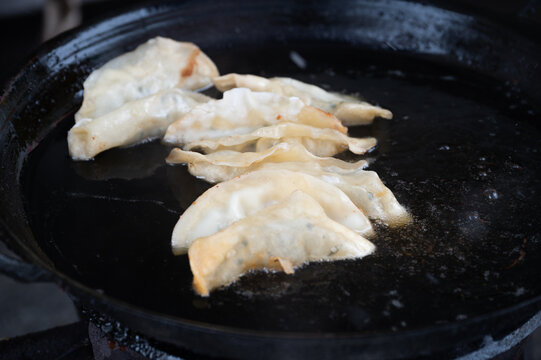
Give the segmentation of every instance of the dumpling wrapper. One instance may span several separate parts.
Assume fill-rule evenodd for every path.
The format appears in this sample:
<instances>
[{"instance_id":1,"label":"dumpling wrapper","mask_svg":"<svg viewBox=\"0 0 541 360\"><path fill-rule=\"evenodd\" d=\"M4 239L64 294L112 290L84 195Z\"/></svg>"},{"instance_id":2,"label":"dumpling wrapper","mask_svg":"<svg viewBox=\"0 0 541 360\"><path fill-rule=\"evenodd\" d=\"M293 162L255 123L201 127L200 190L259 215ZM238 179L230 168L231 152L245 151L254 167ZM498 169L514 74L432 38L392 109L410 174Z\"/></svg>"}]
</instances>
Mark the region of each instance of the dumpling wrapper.
<instances>
[{"instance_id":1,"label":"dumpling wrapper","mask_svg":"<svg viewBox=\"0 0 541 360\"><path fill-rule=\"evenodd\" d=\"M239 88L224 92L222 99L209 101L210 102L198 106L169 126L164 139L165 143L180 145L203 139L215 138L232 135L249 133L259 128L285 121L310 125L319 128L331 128L346 134L347 130L336 117L312 106L308 106L297 97L287 97L267 92L253 92L249 89Z\"/></svg>"},{"instance_id":2,"label":"dumpling wrapper","mask_svg":"<svg viewBox=\"0 0 541 360\"><path fill-rule=\"evenodd\" d=\"M375 247L372 243L353 231L329 218L319 203L315 199L301 191L295 191L287 198L252 215L237 221L221 231L207 237L198 238L191 246L188 252L191 270L194 276L193 284L197 293L207 297L212 289L232 283L249 270L258 269L265 269L283 270L287 273L292 273L294 268L309 262L320 261L330 261L346 259L359 259L373 252Z\"/></svg>"},{"instance_id":3,"label":"dumpling wrapper","mask_svg":"<svg viewBox=\"0 0 541 360\"><path fill-rule=\"evenodd\" d=\"M335 167L325 167L317 163L305 162L284 162L282 163L264 163L254 169L257 170L278 170L283 169L308 174L335 186L344 192L352 201L357 207L361 208L370 219L378 220L392 227L400 226L412 221L411 217L407 210L399 203L391 190L384 185L376 172L359 169L353 169L350 171L341 171Z\"/></svg>"},{"instance_id":4,"label":"dumpling wrapper","mask_svg":"<svg viewBox=\"0 0 541 360\"><path fill-rule=\"evenodd\" d=\"M167 126L198 104L207 102L210 98L202 94L178 89L167 89L143 98L129 102L106 114L93 119L87 119L77 122L68 133L68 144L70 156L75 160L88 160L93 158L99 153L115 147L131 145L145 140L164 136Z\"/></svg>"},{"instance_id":5,"label":"dumpling wrapper","mask_svg":"<svg viewBox=\"0 0 541 360\"><path fill-rule=\"evenodd\" d=\"M244 175L216 185L205 192L182 214L173 231L172 238L172 250L176 255L185 253L195 239L211 235L227 227L236 221L251 215L286 198L296 190L301 190L314 198L323 208L326 214L335 221L364 236L370 236L373 232L370 221L351 201L343 192L336 187L314 177L306 174L284 170L261 170Z\"/></svg>"},{"instance_id":6,"label":"dumpling wrapper","mask_svg":"<svg viewBox=\"0 0 541 360\"><path fill-rule=\"evenodd\" d=\"M185 151L178 148L174 148L166 159L166 162L170 164L188 164L188 169L191 174L212 183L225 181L254 170L264 163L299 162L311 162L319 164L320 166L336 168L340 171L348 171L360 169L367 166L367 162L363 160L353 163L330 157L318 157L309 152L302 144L292 143L279 143L266 150L259 152L241 152L229 150L223 150L205 155L197 152Z\"/></svg>"},{"instance_id":7,"label":"dumpling wrapper","mask_svg":"<svg viewBox=\"0 0 541 360\"><path fill-rule=\"evenodd\" d=\"M343 151L348 149L355 154L363 154L367 152L375 146L377 142L375 138L371 137L365 138L355 138L351 137L332 129L323 129L296 123L283 122L278 124L260 128L248 134L241 134L211 139L204 139L192 142L184 146L184 150L201 149L204 153L209 153L222 150L232 150L241 152L252 151L260 152L269 148L280 142L298 142L305 146L311 153L317 156L332 156Z\"/></svg>"},{"instance_id":8,"label":"dumpling wrapper","mask_svg":"<svg viewBox=\"0 0 541 360\"><path fill-rule=\"evenodd\" d=\"M168 38L156 37L139 46L135 50L114 58L98 69L93 71L84 83L83 102L81 108L75 115L76 122L89 118L93 119L110 112L128 102L146 97L161 90L176 88L195 90L211 85L211 78L220 75L215 65L195 44L187 42L178 42Z\"/></svg>"},{"instance_id":9,"label":"dumpling wrapper","mask_svg":"<svg viewBox=\"0 0 541 360\"><path fill-rule=\"evenodd\" d=\"M388 119L392 119L393 114L389 110L361 101L354 97L336 93L328 92L321 88L314 85L308 84L291 78L277 77L269 79L253 75L243 75L232 73L213 78L213 84L221 91L226 91L230 89L239 87L248 88L254 91L259 91L272 92L284 96L294 96L299 98L309 105L311 105L330 113L334 115L346 125L350 126L370 124L376 116Z\"/></svg>"}]
</instances>

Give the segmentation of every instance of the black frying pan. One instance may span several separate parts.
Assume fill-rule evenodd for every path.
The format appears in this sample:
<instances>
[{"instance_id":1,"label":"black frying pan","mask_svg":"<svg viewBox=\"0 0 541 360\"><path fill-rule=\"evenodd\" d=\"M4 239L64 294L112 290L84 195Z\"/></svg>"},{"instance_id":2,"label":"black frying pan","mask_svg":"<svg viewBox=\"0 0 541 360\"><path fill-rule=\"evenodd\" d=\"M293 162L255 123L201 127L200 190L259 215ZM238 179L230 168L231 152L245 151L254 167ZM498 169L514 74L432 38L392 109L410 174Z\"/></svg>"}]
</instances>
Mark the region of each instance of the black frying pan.
<instances>
[{"instance_id":1,"label":"black frying pan","mask_svg":"<svg viewBox=\"0 0 541 360\"><path fill-rule=\"evenodd\" d=\"M1 218L7 242L25 262L0 257L3 270L26 280L57 280L89 314L102 313L104 330L110 318L175 353L189 352L219 357L268 358L354 358L455 357L478 349L488 339L498 340L529 321L508 343L516 343L541 323L541 276L540 169L540 45L524 29L503 27L482 19L428 6L404 2L351 1L313 4L289 2L201 2L167 3L129 12L67 34L45 44L16 77L2 99L0 116ZM81 102L82 82L93 68L157 35L195 42L215 61L222 73L233 72L291 76L336 91L359 94L394 111L394 120L376 120L372 126L351 129L352 136L375 135L379 143L377 151L370 154L371 166L415 217L414 224L396 231L378 225L375 254L362 260L308 265L293 275L253 273L204 299L193 294L187 256L172 257L169 243L171 231L181 212L210 185L191 177L184 167L167 167L162 160L169 150L158 142L102 153L93 163L72 162L67 155L66 133ZM291 60L299 54L307 65Z\"/></svg>"}]
</instances>

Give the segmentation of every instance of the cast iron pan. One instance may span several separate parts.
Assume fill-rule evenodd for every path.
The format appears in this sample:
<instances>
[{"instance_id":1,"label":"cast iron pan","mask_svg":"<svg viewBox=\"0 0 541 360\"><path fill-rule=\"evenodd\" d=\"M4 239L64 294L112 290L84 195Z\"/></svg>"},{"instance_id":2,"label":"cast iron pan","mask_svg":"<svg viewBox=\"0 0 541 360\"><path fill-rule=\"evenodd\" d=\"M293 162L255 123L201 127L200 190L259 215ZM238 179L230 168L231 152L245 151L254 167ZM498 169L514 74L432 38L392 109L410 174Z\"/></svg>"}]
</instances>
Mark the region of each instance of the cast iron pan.
<instances>
[{"instance_id":1,"label":"cast iron pan","mask_svg":"<svg viewBox=\"0 0 541 360\"><path fill-rule=\"evenodd\" d=\"M529 320L532 329L538 326L541 306L541 232L539 194L541 190L539 105L541 98L540 44L523 29L503 27L485 20L426 5L404 2L351 1L310 4L282 1L221 2L199 1L183 3L166 3L132 11L64 35L44 45L14 79L1 102L0 151L1 218L8 244L26 261L22 263L2 257L3 269L28 280L52 279L63 285L78 304L163 345L174 353L188 352L210 356L253 358L349 358L454 357L476 350L488 341L500 339ZM378 137L378 150L369 155L371 166L415 217L414 224L396 231L378 225L375 254L361 260L307 265L292 275L255 273L205 299L193 294L187 256L173 257L169 245L171 231L181 212L210 185L189 175L186 168L166 166L163 160L169 150L158 142L105 152L92 162L72 162L67 154L66 133L73 123L73 112L80 106L83 80L96 67L156 35L195 42L215 61L221 72L253 73L268 76L291 76L336 91L355 93L393 110L395 117L392 121L378 119L370 126L350 129L353 136L372 135Z\"/></svg>"}]
</instances>

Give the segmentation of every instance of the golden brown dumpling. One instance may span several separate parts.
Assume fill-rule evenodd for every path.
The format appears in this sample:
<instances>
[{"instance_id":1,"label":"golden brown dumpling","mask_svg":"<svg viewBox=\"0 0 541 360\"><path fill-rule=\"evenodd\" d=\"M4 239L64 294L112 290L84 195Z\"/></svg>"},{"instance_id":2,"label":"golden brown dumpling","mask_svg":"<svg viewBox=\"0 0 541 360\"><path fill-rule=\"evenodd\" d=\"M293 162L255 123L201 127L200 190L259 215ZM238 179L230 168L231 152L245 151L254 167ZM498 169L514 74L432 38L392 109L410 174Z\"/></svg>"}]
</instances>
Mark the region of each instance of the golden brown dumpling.
<instances>
[{"instance_id":1,"label":"golden brown dumpling","mask_svg":"<svg viewBox=\"0 0 541 360\"><path fill-rule=\"evenodd\" d=\"M214 85L221 91L225 91L237 87L242 87L251 89L254 91L260 91L271 92L285 96L294 96L300 98L307 104L314 106L326 112L332 113L347 126L370 124L376 116L388 119L392 119L392 114L389 110L361 101L354 97L336 93L328 92L321 88L290 78L279 77L268 79L253 75L243 75L233 73L213 78Z\"/></svg>"},{"instance_id":2,"label":"golden brown dumpling","mask_svg":"<svg viewBox=\"0 0 541 360\"><path fill-rule=\"evenodd\" d=\"M101 152L115 147L126 146L154 138L161 138L170 124L198 104L206 102L211 99L204 95L194 92L177 89L167 89L138 100L131 101L108 113L93 119L88 118L77 122L68 133L68 144L70 156L75 160L88 160L93 158Z\"/></svg>"},{"instance_id":3,"label":"golden brown dumpling","mask_svg":"<svg viewBox=\"0 0 541 360\"><path fill-rule=\"evenodd\" d=\"M213 100L198 106L169 126L163 141L170 144L181 145L202 139L207 139L233 135L249 133L259 128L285 121L305 124L320 128L331 128L346 134L347 130L335 116L308 105L296 97L286 97L272 93L264 92L253 92L249 89L239 88L225 92L221 100Z\"/></svg>"},{"instance_id":4,"label":"golden brown dumpling","mask_svg":"<svg viewBox=\"0 0 541 360\"><path fill-rule=\"evenodd\" d=\"M367 167L367 162L363 160L353 163L348 162L330 157L318 157L309 152L302 144L294 143L280 143L260 152L241 152L229 150L223 150L205 155L197 152L185 151L178 148L173 149L166 160L170 164L188 164L189 172L193 175L214 183L228 180L245 173L255 170L265 163L300 162L307 162L316 163L322 166L330 168L335 168L339 171L349 171Z\"/></svg>"},{"instance_id":5,"label":"golden brown dumpling","mask_svg":"<svg viewBox=\"0 0 541 360\"><path fill-rule=\"evenodd\" d=\"M411 216L408 212L397 200L391 190L384 185L376 172L360 169L341 169L330 166L323 166L315 162L284 162L280 163L263 163L254 170L274 170L283 169L308 174L335 186L344 192L352 201L357 206L371 219L380 221L392 227L403 225L411 221Z\"/></svg>"},{"instance_id":6,"label":"golden brown dumpling","mask_svg":"<svg viewBox=\"0 0 541 360\"><path fill-rule=\"evenodd\" d=\"M241 152L252 151L259 152L267 149L281 142L293 142L302 144L308 151L317 156L324 157L332 156L348 149L355 154L363 154L375 147L376 143L376 139L371 137L365 138L354 138L332 129L324 129L302 124L287 122L282 122L275 125L263 127L246 134L240 134L217 138L200 140L189 143L184 146L184 150L199 149L206 153L210 153L222 150L232 150Z\"/></svg>"},{"instance_id":7,"label":"golden brown dumpling","mask_svg":"<svg viewBox=\"0 0 541 360\"><path fill-rule=\"evenodd\" d=\"M301 191L295 191L289 197L254 214L233 223L224 229L212 235L196 239L188 250L191 270L194 276L194 288L201 296L208 296L210 291L217 287L230 284L249 270L260 269L282 270L291 274L295 268L309 262L361 258L373 252L375 247L372 243L353 231L328 217L325 211L315 199Z\"/></svg>"},{"instance_id":8,"label":"golden brown dumpling","mask_svg":"<svg viewBox=\"0 0 541 360\"><path fill-rule=\"evenodd\" d=\"M175 254L181 254L187 251L194 240L198 238L211 235L225 228L234 222L251 215L286 198L297 190L301 190L314 198L323 208L328 217L362 235L369 236L374 232L368 219L351 201L343 192L336 187L316 178L306 174L284 170L262 170L250 173L216 185L205 192L182 214L173 231L172 238L172 249Z\"/></svg>"},{"instance_id":9,"label":"golden brown dumpling","mask_svg":"<svg viewBox=\"0 0 541 360\"><path fill-rule=\"evenodd\" d=\"M94 70L84 82L83 102L81 108L75 115L76 122L86 119L93 119L106 114L128 102L146 97L159 91L174 88L189 90L195 90L211 85L211 78L220 75L214 63L193 43L175 41L171 39L158 37L149 40L132 51L114 58L98 69Z\"/></svg>"}]
</instances>

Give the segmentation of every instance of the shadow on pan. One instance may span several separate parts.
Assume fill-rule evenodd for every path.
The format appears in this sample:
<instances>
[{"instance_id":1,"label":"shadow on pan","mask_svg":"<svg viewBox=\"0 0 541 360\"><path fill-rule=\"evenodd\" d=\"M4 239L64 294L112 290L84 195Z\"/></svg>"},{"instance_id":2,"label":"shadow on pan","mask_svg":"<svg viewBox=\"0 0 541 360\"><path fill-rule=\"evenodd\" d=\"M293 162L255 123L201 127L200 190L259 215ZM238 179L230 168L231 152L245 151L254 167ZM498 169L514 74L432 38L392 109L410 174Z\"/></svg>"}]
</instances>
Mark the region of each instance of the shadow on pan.
<instances>
[{"instance_id":1,"label":"shadow on pan","mask_svg":"<svg viewBox=\"0 0 541 360\"><path fill-rule=\"evenodd\" d=\"M212 4L206 1L185 4L167 3L129 12L72 32L45 44L15 79L2 101L0 144L2 197L2 223L10 236L5 240L23 259L24 274L61 283L81 307L118 322L175 353L190 352L212 356L249 358L282 356L319 358L368 356L382 358L457 356L479 349L487 335L497 340L534 318L541 308L541 283L538 276L541 253L538 194L541 189L539 169L539 71L540 45L520 31L499 26L489 21L428 6L403 2L346 1L340 8L324 3L313 5L278 1ZM376 120L372 126L350 129L353 136L371 134L379 139L372 167L416 218L414 224L399 230L377 228L377 253L360 261L312 264L297 271L295 275L254 273L204 299L193 294L187 257L173 257L169 248L170 233L181 212L210 185L191 177L184 167L168 167L158 160L168 150L156 142L102 154L92 163L74 163L68 158L66 136L81 100L82 81L94 67L156 35L195 42L214 60L222 73L233 72L293 77L336 91L357 94L394 111L394 120Z\"/></svg>"}]
</instances>

